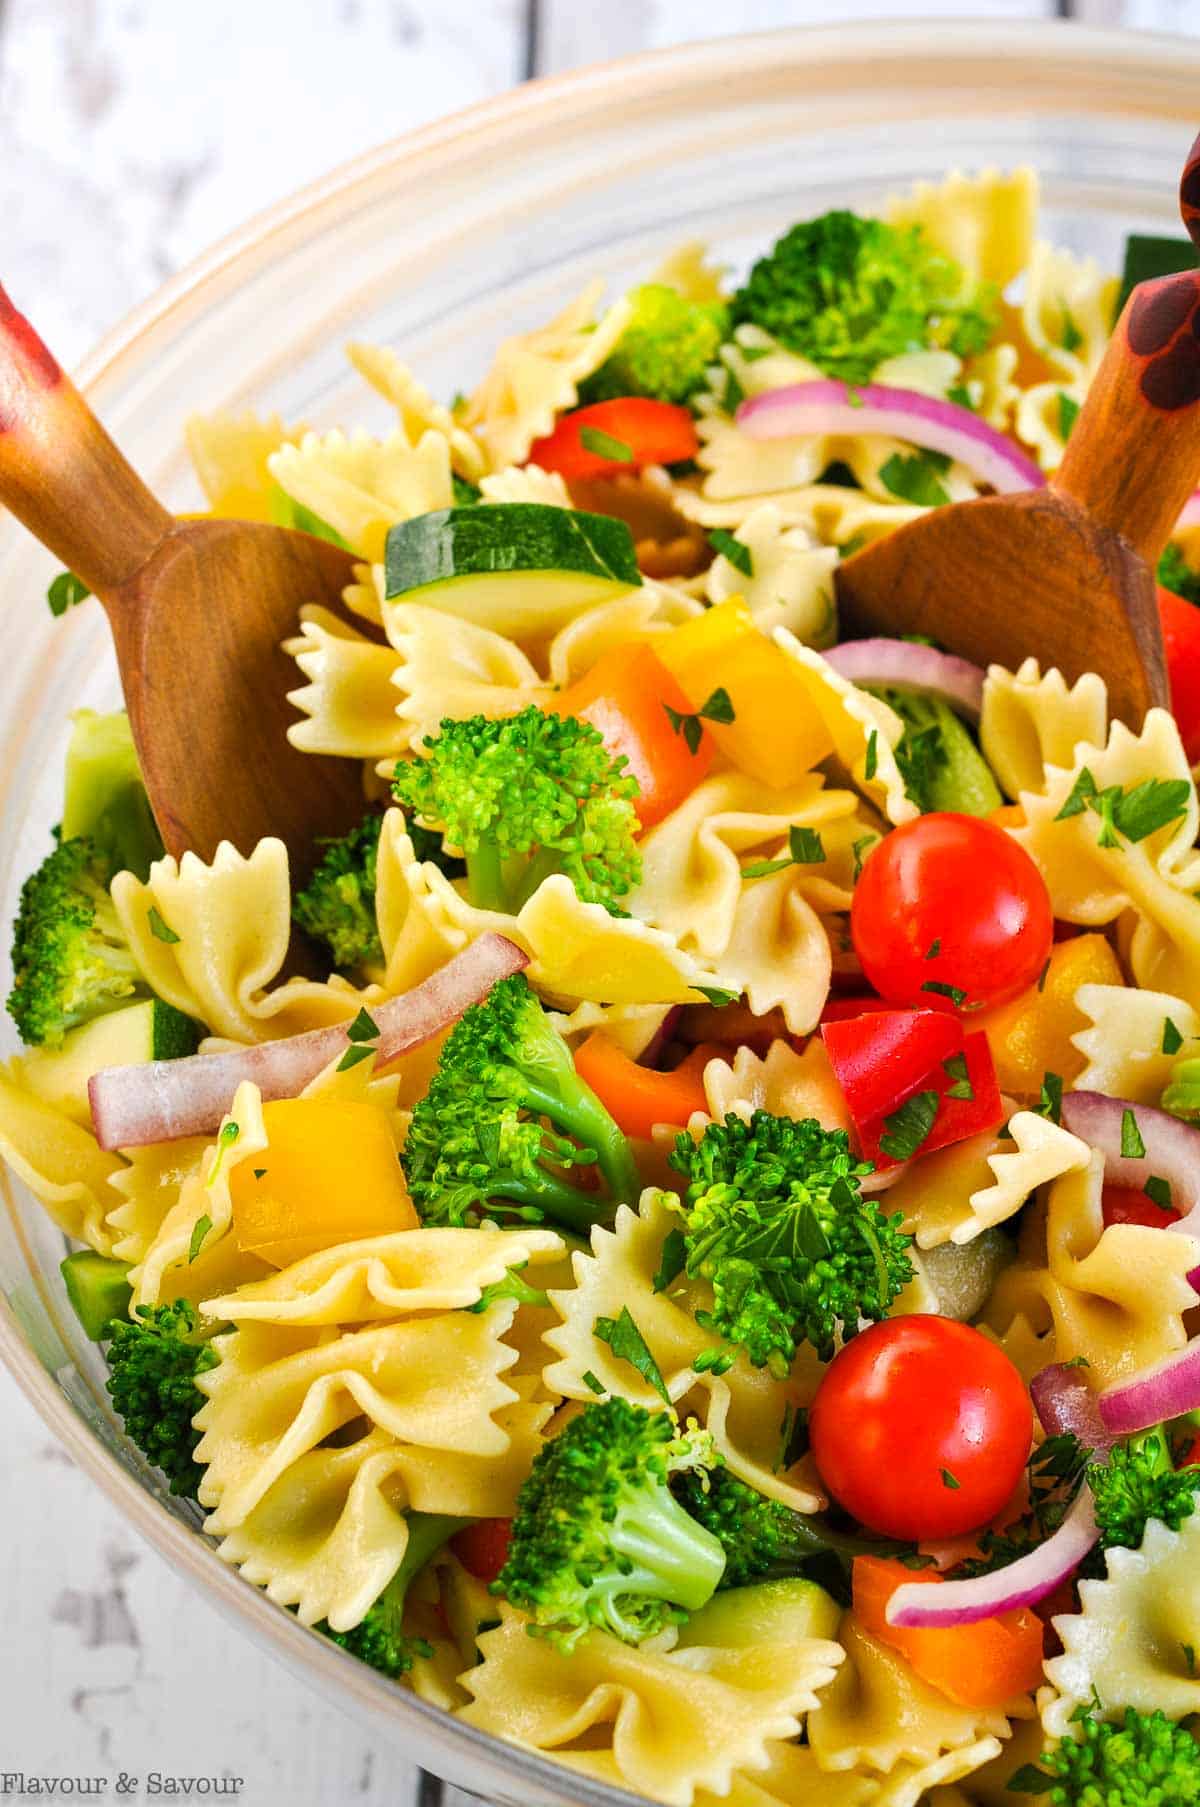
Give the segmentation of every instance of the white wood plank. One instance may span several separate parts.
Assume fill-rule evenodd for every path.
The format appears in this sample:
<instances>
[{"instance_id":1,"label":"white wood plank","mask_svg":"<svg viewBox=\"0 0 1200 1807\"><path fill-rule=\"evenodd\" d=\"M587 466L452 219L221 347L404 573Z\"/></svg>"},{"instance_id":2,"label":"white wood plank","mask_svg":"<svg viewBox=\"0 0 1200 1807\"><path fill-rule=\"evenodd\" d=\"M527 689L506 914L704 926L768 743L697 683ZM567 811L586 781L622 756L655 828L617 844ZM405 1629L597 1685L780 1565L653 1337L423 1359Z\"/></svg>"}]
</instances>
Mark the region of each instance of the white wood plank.
<instances>
[{"instance_id":1,"label":"white wood plank","mask_svg":"<svg viewBox=\"0 0 1200 1807\"><path fill-rule=\"evenodd\" d=\"M45 334L68 362L181 263L258 210L381 140L510 86L524 72L524 0L306 0L302 8L283 0L213 0L192 9L148 0L5 0L3 54L0 58L0 219L4 224L5 279L15 294L36 299Z\"/></svg>"},{"instance_id":2,"label":"white wood plank","mask_svg":"<svg viewBox=\"0 0 1200 1807\"><path fill-rule=\"evenodd\" d=\"M855 18L961 17L968 12L973 16L1012 19L1053 17L1055 0L976 0L972 6L957 0L858 0L743 0L736 7L725 0L606 0L603 5L581 4L579 0L539 0L538 73L551 73L651 48L790 25L836 22L851 16Z\"/></svg>"},{"instance_id":3,"label":"white wood plank","mask_svg":"<svg viewBox=\"0 0 1200 1807\"><path fill-rule=\"evenodd\" d=\"M1075 0L1075 13L1080 20L1097 25L1124 25L1131 28L1200 36L1200 7L1195 0Z\"/></svg>"}]
</instances>

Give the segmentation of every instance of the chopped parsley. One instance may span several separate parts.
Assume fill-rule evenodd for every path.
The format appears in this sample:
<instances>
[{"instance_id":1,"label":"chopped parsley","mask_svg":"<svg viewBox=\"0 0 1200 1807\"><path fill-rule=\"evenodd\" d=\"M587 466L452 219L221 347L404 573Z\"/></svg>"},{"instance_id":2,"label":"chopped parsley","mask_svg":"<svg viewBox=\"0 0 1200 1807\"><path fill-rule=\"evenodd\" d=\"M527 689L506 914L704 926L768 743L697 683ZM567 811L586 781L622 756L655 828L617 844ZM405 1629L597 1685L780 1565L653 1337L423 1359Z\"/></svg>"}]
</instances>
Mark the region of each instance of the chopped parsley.
<instances>
[{"instance_id":1,"label":"chopped parsley","mask_svg":"<svg viewBox=\"0 0 1200 1807\"><path fill-rule=\"evenodd\" d=\"M1146 1153L1145 1145L1139 1129L1135 1113L1132 1108L1127 1108L1123 1111L1121 1130L1120 1152L1123 1159L1140 1159L1145 1157Z\"/></svg>"},{"instance_id":2,"label":"chopped parsley","mask_svg":"<svg viewBox=\"0 0 1200 1807\"><path fill-rule=\"evenodd\" d=\"M748 579L754 576L753 556L751 549L726 529L715 529L708 534L709 543L716 552L723 557Z\"/></svg>"},{"instance_id":3,"label":"chopped parsley","mask_svg":"<svg viewBox=\"0 0 1200 1807\"><path fill-rule=\"evenodd\" d=\"M595 427L584 425L579 428L579 442L584 449L605 460L623 463L632 463L634 458L633 451L627 443Z\"/></svg>"},{"instance_id":4,"label":"chopped parsley","mask_svg":"<svg viewBox=\"0 0 1200 1807\"><path fill-rule=\"evenodd\" d=\"M1174 1055L1182 1046L1184 1038L1181 1032L1171 1018L1167 1016L1164 1020L1161 1043L1161 1050L1164 1055Z\"/></svg>"},{"instance_id":5,"label":"chopped parsley","mask_svg":"<svg viewBox=\"0 0 1200 1807\"><path fill-rule=\"evenodd\" d=\"M943 454L926 451L907 456L893 453L879 470L879 477L885 488L898 498L922 507L936 507L948 504L951 497L939 477L949 468L950 459Z\"/></svg>"},{"instance_id":6,"label":"chopped parsley","mask_svg":"<svg viewBox=\"0 0 1200 1807\"><path fill-rule=\"evenodd\" d=\"M810 827L793 825L789 830L789 855L774 860L755 862L742 868L744 878L759 878L782 870L793 864L820 864L827 858L820 833Z\"/></svg>"},{"instance_id":7,"label":"chopped parsley","mask_svg":"<svg viewBox=\"0 0 1200 1807\"><path fill-rule=\"evenodd\" d=\"M944 1071L953 1082L944 1095L948 1099L967 1101L973 1101L975 1094L969 1077L965 1053L960 1052L947 1057L942 1064Z\"/></svg>"},{"instance_id":8,"label":"chopped parsley","mask_svg":"<svg viewBox=\"0 0 1200 1807\"><path fill-rule=\"evenodd\" d=\"M593 1325L593 1334L599 1340L607 1344L615 1357L631 1364L669 1406L671 1402L663 1377L653 1356L627 1306L623 1306L617 1318L597 1317Z\"/></svg>"},{"instance_id":9,"label":"chopped parsley","mask_svg":"<svg viewBox=\"0 0 1200 1807\"><path fill-rule=\"evenodd\" d=\"M912 1158L928 1138L936 1117L940 1101L939 1092L931 1089L914 1094L894 1112L885 1118L885 1134L880 1137L880 1147L892 1160L903 1161Z\"/></svg>"},{"instance_id":10,"label":"chopped parsley","mask_svg":"<svg viewBox=\"0 0 1200 1807\"><path fill-rule=\"evenodd\" d=\"M949 983L937 980L930 980L923 983L920 990L945 997L953 1003L956 1008L960 1007L965 1003L968 994L964 989Z\"/></svg>"},{"instance_id":11,"label":"chopped parsley","mask_svg":"<svg viewBox=\"0 0 1200 1807\"><path fill-rule=\"evenodd\" d=\"M703 730L702 722L709 721L727 725L736 721L736 714L728 692L722 687L718 687L696 711L691 713L676 710L669 704L662 705L676 734L681 734L690 752L694 755L698 753Z\"/></svg>"},{"instance_id":12,"label":"chopped parsley","mask_svg":"<svg viewBox=\"0 0 1200 1807\"><path fill-rule=\"evenodd\" d=\"M179 944L181 937L170 928L156 906L151 905L147 914L147 921L151 934L157 939L166 944Z\"/></svg>"}]
</instances>

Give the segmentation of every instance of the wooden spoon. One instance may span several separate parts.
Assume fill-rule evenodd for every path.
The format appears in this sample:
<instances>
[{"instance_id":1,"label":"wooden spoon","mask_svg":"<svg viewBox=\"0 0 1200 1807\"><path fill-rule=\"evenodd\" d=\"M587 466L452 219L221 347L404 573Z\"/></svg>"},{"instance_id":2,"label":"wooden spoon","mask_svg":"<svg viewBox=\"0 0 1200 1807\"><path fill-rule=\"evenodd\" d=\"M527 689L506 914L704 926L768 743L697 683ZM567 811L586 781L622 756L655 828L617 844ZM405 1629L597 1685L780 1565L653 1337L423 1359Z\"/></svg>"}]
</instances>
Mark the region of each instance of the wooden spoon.
<instances>
[{"instance_id":1,"label":"wooden spoon","mask_svg":"<svg viewBox=\"0 0 1200 1807\"><path fill-rule=\"evenodd\" d=\"M1185 503L1200 481L1200 270L1140 284L1123 311L1049 488L1024 494L989 497L937 509L843 562L835 576L843 622L853 633L923 634L983 666L994 661L1014 669L1030 654L1072 681L1091 669L1107 679L1111 715L1138 729L1149 706L1170 704L1155 591L1155 566ZM1196 139L1181 181L1181 210L1190 235L1200 245L1200 138Z\"/></svg>"},{"instance_id":2,"label":"wooden spoon","mask_svg":"<svg viewBox=\"0 0 1200 1807\"><path fill-rule=\"evenodd\" d=\"M337 609L353 569L350 555L320 539L269 525L217 519L178 521L162 507L137 476L41 340L0 289L0 500L101 599L112 628L123 689L151 805L168 852L178 856L189 849L208 862L223 839L247 855L262 837L276 834L288 846L294 880L301 881L313 867L315 837L345 833L365 808L359 767L350 761L300 753L286 739L287 728L297 717L285 694L297 682L295 666L279 645L296 628L301 605L318 602Z\"/></svg>"}]
</instances>

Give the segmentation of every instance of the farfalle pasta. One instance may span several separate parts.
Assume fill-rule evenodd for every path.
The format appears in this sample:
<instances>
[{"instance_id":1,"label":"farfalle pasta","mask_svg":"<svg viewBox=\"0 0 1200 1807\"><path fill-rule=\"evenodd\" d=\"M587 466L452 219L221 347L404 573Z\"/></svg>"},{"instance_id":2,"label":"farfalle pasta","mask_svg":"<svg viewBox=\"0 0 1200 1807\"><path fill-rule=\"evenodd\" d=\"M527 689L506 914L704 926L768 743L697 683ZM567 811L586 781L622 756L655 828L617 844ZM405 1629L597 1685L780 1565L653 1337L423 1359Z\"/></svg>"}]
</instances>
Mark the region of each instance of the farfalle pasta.
<instances>
[{"instance_id":1,"label":"farfalle pasta","mask_svg":"<svg viewBox=\"0 0 1200 1807\"><path fill-rule=\"evenodd\" d=\"M890 197L879 219L840 209L796 224L746 270L690 242L624 295L592 282L551 321L517 320L469 395L435 394L396 346L347 347L377 426L219 413L186 429L211 511L318 535L346 554L344 590L303 605L287 636L295 750L352 764L362 818L311 846L275 838L168 857L148 806L128 719L81 712L72 728L59 836L21 891L9 1005L25 1044L0 1073L0 1155L69 1241L62 1301L104 1353L112 1405L146 1473L194 1505L219 1556L279 1608L437 1710L559 1766L543 1793L610 1787L678 1807L989 1807L1019 1791L1149 1800L1168 1753L1178 1801L1200 1798L1200 1591L1195 1172L1200 1166L1200 720L1186 679L1200 656L1196 527L1181 524L1161 568L1176 711L1111 722L1105 673L1049 669L1035 642L1016 672L878 633L865 649L837 606L841 562L927 513L1056 470L1111 333L1118 278L1039 239L1033 172L984 170ZM754 425L769 396L793 412L783 439Z\"/></svg>"}]
</instances>

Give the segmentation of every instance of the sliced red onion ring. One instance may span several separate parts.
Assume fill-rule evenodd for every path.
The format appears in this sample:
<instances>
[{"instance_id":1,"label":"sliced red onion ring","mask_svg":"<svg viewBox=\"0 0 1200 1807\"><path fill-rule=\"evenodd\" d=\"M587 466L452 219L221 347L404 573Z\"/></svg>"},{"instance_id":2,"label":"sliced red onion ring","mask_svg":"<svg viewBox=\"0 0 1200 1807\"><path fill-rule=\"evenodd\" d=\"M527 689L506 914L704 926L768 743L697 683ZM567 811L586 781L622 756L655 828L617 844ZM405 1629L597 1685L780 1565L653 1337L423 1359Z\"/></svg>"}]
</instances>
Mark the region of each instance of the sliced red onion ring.
<instances>
[{"instance_id":1,"label":"sliced red onion ring","mask_svg":"<svg viewBox=\"0 0 1200 1807\"><path fill-rule=\"evenodd\" d=\"M217 1131L240 1082L252 1080L266 1100L294 1097L351 1042L344 1026L335 1026L228 1052L104 1069L89 1080L89 1099L97 1138L103 1150L123 1149ZM507 938L488 932L423 983L371 1009L380 1033L376 1051L381 1067L453 1024L500 980L524 969L529 957Z\"/></svg>"},{"instance_id":2,"label":"sliced red onion ring","mask_svg":"<svg viewBox=\"0 0 1200 1807\"><path fill-rule=\"evenodd\" d=\"M827 663L852 683L891 686L926 691L941 697L976 722L981 714L985 676L983 669L965 660L922 644L883 637L841 643L824 654Z\"/></svg>"},{"instance_id":3,"label":"sliced red onion ring","mask_svg":"<svg viewBox=\"0 0 1200 1807\"><path fill-rule=\"evenodd\" d=\"M1115 1383L1098 1396L1098 1407L1102 1421L1113 1437L1126 1436L1200 1408L1200 1338L1194 1338L1182 1349L1174 1352L1130 1379Z\"/></svg>"},{"instance_id":4,"label":"sliced red onion ring","mask_svg":"<svg viewBox=\"0 0 1200 1807\"><path fill-rule=\"evenodd\" d=\"M1073 1574L1078 1565L1098 1539L1090 1488L1084 1486L1056 1531L1028 1554L994 1573L934 1586L918 1583L902 1584L892 1595L885 1610L888 1623L901 1627L950 1627L970 1624L1042 1600Z\"/></svg>"},{"instance_id":5,"label":"sliced red onion ring","mask_svg":"<svg viewBox=\"0 0 1200 1807\"><path fill-rule=\"evenodd\" d=\"M1063 1096L1062 1121L1066 1128L1105 1156L1106 1179L1118 1185L1143 1189L1147 1180L1155 1175L1169 1183L1173 1208L1180 1213L1178 1220L1167 1226L1171 1231L1200 1237L1200 1132L1169 1113L1096 1092L1076 1091ZM1122 1133L1126 1114L1131 1113L1146 1154L1135 1158L1122 1154Z\"/></svg>"},{"instance_id":6,"label":"sliced red onion ring","mask_svg":"<svg viewBox=\"0 0 1200 1807\"><path fill-rule=\"evenodd\" d=\"M876 384L852 386L833 380L819 380L764 392L743 402L737 412L737 423L751 438L766 439L807 436L881 434L899 438L923 449L942 453L963 464L980 481L1002 494L1041 488L1048 481L1036 463L1007 438L966 407L911 390Z\"/></svg>"},{"instance_id":7,"label":"sliced red onion ring","mask_svg":"<svg viewBox=\"0 0 1200 1807\"><path fill-rule=\"evenodd\" d=\"M1071 1434L1084 1446L1096 1452L1105 1452L1113 1440L1100 1415L1097 1395L1091 1388L1078 1367L1057 1363L1040 1371L1030 1383L1030 1391L1039 1420L1047 1436Z\"/></svg>"}]
</instances>

